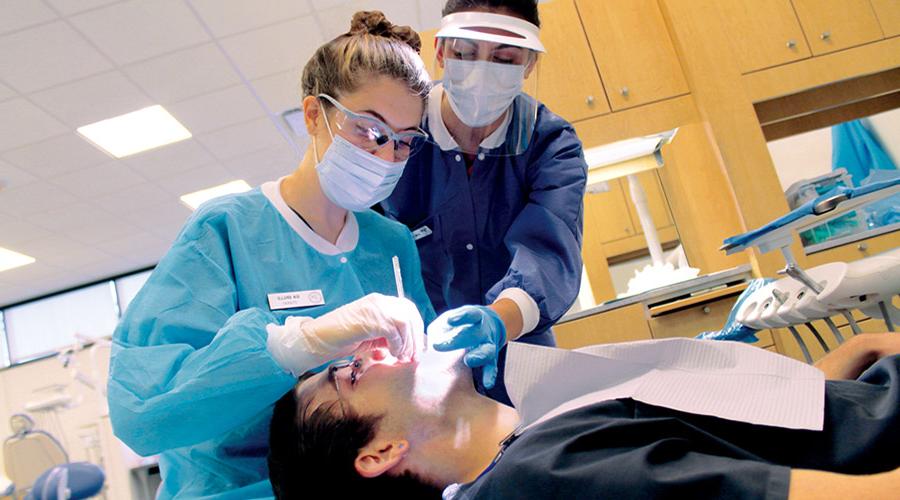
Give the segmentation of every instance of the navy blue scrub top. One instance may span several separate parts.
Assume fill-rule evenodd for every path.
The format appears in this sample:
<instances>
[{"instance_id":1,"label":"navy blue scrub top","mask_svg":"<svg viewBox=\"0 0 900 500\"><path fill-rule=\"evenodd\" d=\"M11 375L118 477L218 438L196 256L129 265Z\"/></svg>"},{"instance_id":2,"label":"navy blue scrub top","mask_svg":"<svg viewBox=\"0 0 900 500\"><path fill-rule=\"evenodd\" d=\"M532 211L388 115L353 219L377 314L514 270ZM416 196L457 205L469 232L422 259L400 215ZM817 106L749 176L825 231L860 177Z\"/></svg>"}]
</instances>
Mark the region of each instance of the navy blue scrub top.
<instances>
[{"instance_id":1,"label":"navy blue scrub top","mask_svg":"<svg viewBox=\"0 0 900 500\"><path fill-rule=\"evenodd\" d=\"M506 288L521 288L535 300L541 313L536 329L518 339L532 344L555 345L550 328L571 306L578 294L582 270L581 254L584 195L587 171L580 141L571 125L541 104L538 108L534 132L528 148L523 154L515 156L478 155L469 175L465 158L456 151L443 151L431 142L409 160L399 184L383 205L385 214L405 224L416 235L426 290L437 313L468 304L489 305Z\"/></svg>"}]
</instances>

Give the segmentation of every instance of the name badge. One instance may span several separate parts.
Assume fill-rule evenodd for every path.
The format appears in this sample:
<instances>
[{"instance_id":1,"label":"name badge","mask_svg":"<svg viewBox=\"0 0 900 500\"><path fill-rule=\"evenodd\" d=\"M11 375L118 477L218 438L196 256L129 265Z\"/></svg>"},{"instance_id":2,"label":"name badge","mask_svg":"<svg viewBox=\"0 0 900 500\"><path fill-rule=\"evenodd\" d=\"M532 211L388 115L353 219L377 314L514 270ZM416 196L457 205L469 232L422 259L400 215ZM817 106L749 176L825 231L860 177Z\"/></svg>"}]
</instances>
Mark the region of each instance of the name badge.
<instances>
[{"instance_id":1,"label":"name badge","mask_svg":"<svg viewBox=\"0 0 900 500\"><path fill-rule=\"evenodd\" d=\"M432 234L432 230L427 226L422 227L412 232L413 237L414 235L414 240L418 241L419 240L428 236Z\"/></svg>"},{"instance_id":2,"label":"name badge","mask_svg":"<svg viewBox=\"0 0 900 500\"><path fill-rule=\"evenodd\" d=\"M298 291L282 293L276 293L268 294L268 300L269 306L272 311L285 309L300 308L323 305L325 304L324 297L321 289L315 289L317 290Z\"/></svg>"}]
</instances>

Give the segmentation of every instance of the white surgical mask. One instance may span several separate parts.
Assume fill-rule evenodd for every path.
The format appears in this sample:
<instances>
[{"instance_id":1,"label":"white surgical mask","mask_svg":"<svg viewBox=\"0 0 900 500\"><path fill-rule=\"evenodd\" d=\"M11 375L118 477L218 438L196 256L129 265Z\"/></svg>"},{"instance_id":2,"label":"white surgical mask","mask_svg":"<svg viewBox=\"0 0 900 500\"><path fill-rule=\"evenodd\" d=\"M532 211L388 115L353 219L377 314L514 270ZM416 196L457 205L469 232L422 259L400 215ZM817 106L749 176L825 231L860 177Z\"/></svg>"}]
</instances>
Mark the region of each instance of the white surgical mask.
<instances>
[{"instance_id":1,"label":"white surgical mask","mask_svg":"<svg viewBox=\"0 0 900 500\"><path fill-rule=\"evenodd\" d=\"M389 196L400 179L407 161L393 162L386 161L354 145L339 135L334 135L332 143L316 166L319 181L325 195L335 204L350 211L363 211L385 199ZM318 155L315 139L313 139L314 152Z\"/></svg>"},{"instance_id":2,"label":"white surgical mask","mask_svg":"<svg viewBox=\"0 0 900 500\"><path fill-rule=\"evenodd\" d=\"M450 105L457 116L463 123L471 127L479 127L488 125L500 117L510 106L523 87L525 65L505 64L483 61L468 61L444 58L443 88L447 93Z\"/></svg>"}]
</instances>

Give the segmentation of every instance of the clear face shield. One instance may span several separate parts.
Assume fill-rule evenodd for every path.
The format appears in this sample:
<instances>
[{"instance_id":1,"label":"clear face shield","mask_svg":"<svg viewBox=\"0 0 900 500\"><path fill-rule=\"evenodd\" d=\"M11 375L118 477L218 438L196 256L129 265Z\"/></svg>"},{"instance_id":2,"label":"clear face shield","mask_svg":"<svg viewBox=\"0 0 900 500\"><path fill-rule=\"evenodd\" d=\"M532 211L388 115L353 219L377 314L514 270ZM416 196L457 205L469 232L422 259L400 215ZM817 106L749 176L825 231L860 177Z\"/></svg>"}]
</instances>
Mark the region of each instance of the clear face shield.
<instances>
[{"instance_id":1,"label":"clear face shield","mask_svg":"<svg viewBox=\"0 0 900 500\"><path fill-rule=\"evenodd\" d=\"M427 119L434 120L438 104L444 124L453 141L441 138L434 126L428 125L440 149L456 149L465 153L503 156L523 154L527 149L534 131L538 103L531 97L536 90L534 69L540 52L545 51L538 38L538 28L520 18L481 12L464 12L446 16L438 33L432 74L441 80L442 94L441 103L431 102Z\"/></svg>"}]
</instances>

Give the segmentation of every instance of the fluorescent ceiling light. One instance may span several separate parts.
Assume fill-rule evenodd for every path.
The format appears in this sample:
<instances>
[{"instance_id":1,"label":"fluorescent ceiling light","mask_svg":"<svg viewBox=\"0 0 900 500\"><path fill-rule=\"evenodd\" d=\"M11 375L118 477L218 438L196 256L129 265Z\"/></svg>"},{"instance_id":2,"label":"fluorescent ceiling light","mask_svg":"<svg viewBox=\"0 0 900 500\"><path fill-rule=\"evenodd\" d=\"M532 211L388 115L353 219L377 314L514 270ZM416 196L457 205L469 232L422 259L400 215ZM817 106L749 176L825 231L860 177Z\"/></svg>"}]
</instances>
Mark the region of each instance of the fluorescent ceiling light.
<instances>
[{"instance_id":1,"label":"fluorescent ceiling light","mask_svg":"<svg viewBox=\"0 0 900 500\"><path fill-rule=\"evenodd\" d=\"M78 128L77 132L95 145L117 158L121 158L158 147L180 141L191 137L191 133L160 105L155 105L140 110L97 122Z\"/></svg>"},{"instance_id":2,"label":"fluorescent ceiling light","mask_svg":"<svg viewBox=\"0 0 900 500\"><path fill-rule=\"evenodd\" d=\"M181 196L180 199L193 210L198 207L204 202L214 198L229 194L244 192L251 189L250 185L242 179L224 184L201 190Z\"/></svg>"},{"instance_id":3,"label":"fluorescent ceiling light","mask_svg":"<svg viewBox=\"0 0 900 500\"><path fill-rule=\"evenodd\" d=\"M630 139L587 149L584 152L585 160L589 168L601 167L618 163L653 154L660 150L662 145L670 143L678 129L673 130L650 136Z\"/></svg>"},{"instance_id":4,"label":"fluorescent ceiling light","mask_svg":"<svg viewBox=\"0 0 900 500\"><path fill-rule=\"evenodd\" d=\"M0 247L0 272L34 263L37 260L32 257Z\"/></svg>"}]
</instances>

